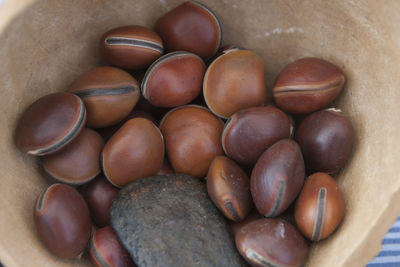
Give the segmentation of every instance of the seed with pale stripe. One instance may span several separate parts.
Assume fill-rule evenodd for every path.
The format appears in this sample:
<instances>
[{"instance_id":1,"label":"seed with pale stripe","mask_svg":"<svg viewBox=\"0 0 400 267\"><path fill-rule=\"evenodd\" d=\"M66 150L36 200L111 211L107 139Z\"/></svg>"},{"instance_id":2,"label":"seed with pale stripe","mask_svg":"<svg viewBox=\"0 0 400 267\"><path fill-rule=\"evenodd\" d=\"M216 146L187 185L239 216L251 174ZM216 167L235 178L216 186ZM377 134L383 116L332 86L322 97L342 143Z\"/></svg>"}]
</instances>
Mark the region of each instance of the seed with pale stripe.
<instances>
[{"instance_id":1,"label":"seed with pale stripe","mask_svg":"<svg viewBox=\"0 0 400 267\"><path fill-rule=\"evenodd\" d=\"M83 74L76 79L70 87L68 91L80 97L84 102L87 109L87 126L98 128L114 125L124 119L131 111L139 100L140 94L138 83L135 78L128 73L120 69L113 67L105 66L95 68Z\"/></svg>"},{"instance_id":2,"label":"seed with pale stripe","mask_svg":"<svg viewBox=\"0 0 400 267\"><path fill-rule=\"evenodd\" d=\"M345 76L341 69L334 64L318 58L303 58L293 62L285 67L278 76L273 89L273 94L276 104L282 109L291 113L300 114L310 113L325 107L337 97L341 92L345 83Z\"/></svg>"},{"instance_id":3,"label":"seed with pale stripe","mask_svg":"<svg viewBox=\"0 0 400 267\"><path fill-rule=\"evenodd\" d=\"M250 188L254 203L258 211L266 217L275 217L282 213L294 200L300 191L304 181L305 173L304 163L300 149L296 142L289 139L282 139L274 144L264 152L258 160L253 169L251 175Z\"/></svg>"},{"instance_id":4,"label":"seed with pale stripe","mask_svg":"<svg viewBox=\"0 0 400 267\"><path fill-rule=\"evenodd\" d=\"M134 70L143 69L150 65L154 61L163 54L164 50L162 41L158 34L151 30L145 27L136 25L129 25L131 26L126 26L115 28L105 33L102 37L100 43L100 50L103 57L109 64L119 67Z\"/></svg>"},{"instance_id":5,"label":"seed with pale stripe","mask_svg":"<svg viewBox=\"0 0 400 267\"><path fill-rule=\"evenodd\" d=\"M296 223L301 232L308 238L314 241L318 241L327 237L334 232L342 220L344 213L344 202L342 192L340 188L334 179L326 173L315 173L308 177L300 194L295 206L295 217Z\"/></svg>"},{"instance_id":6,"label":"seed with pale stripe","mask_svg":"<svg viewBox=\"0 0 400 267\"><path fill-rule=\"evenodd\" d=\"M23 114L18 123L14 136L17 147L23 152L33 155L37 155L41 156L50 154L60 150L75 139L84 127L86 120L86 110L84 105L80 98L72 94L66 93L54 93L43 97L31 104Z\"/></svg>"}]
</instances>

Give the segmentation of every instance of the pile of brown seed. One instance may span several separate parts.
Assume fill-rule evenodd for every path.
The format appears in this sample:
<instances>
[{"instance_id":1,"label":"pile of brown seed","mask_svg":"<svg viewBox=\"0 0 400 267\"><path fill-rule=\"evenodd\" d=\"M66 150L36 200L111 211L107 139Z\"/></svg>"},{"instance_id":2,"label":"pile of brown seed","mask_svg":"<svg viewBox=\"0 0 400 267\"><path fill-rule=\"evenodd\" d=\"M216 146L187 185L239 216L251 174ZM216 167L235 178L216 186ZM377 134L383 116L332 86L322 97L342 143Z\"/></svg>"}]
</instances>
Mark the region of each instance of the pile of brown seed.
<instances>
[{"instance_id":1,"label":"pile of brown seed","mask_svg":"<svg viewBox=\"0 0 400 267\"><path fill-rule=\"evenodd\" d=\"M341 190L331 175L336 176L348 160L352 149L354 134L350 121L340 110L326 107L341 93L345 84L345 74L336 66L320 58L301 58L286 66L277 77L272 91L273 101L268 99L263 59L254 52L231 45L221 47L221 27L215 14L201 3L190 1L182 4L158 19L153 30L137 25L111 29L100 38L100 51L103 58L110 66L97 67L76 78L67 91L44 96L28 107L21 117L15 132L15 143L22 152L41 157L44 170L60 183L50 185L38 198L35 205L34 220L40 239L51 252L62 258L77 258L84 252L91 235L91 218L99 228L91 238L90 253L95 266L135 266L109 225L109 207L118 189L133 181L158 174L183 173L204 179L211 199L221 212L230 220L238 251L250 264L258 266L299 266L306 260L308 249L304 236L313 241L324 239L334 232L341 222L344 212L344 202ZM295 227L290 216L293 205Z\"/></svg>"}]
</instances>

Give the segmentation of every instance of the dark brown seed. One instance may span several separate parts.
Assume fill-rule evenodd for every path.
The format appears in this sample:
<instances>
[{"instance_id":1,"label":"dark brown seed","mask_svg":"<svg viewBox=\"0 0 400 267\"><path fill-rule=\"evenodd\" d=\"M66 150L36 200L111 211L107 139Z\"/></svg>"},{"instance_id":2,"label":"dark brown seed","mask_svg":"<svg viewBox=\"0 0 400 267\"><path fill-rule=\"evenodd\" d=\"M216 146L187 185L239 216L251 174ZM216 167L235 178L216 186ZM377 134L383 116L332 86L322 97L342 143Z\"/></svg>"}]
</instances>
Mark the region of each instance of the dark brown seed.
<instances>
[{"instance_id":1,"label":"dark brown seed","mask_svg":"<svg viewBox=\"0 0 400 267\"><path fill-rule=\"evenodd\" d=\"M100 154L104 145L104 142L101 136L96 132L88 128L84 128L80 135L75 140L59 151L50 155L43 157L43 166L46 172L59 181L70 184L77 185L88 182L96 177L101 172L100 163Z\"/></svg>"},{"instance_id":2,"label":"dark brown seed","mask_svg":"<svg viewBox=\"0 0 400 267\"><path fill-rule=\"evenodd\" d=\"M290 267L303 265L307 257L308 251L308 247L304 239L294 226L281 219L273 219L265 218L251 222L240 228L240 229L235 238L237 248L241 255L253 266L263 266L267 267L274 266Z\"/></svg>"},{"instance_id":3,"label":"dark brown seed","mask_svg":"<svg viewBox=\"0 0 400 267\"><path fill-rule=\"evenodd\" d=\"M131 25L115 28L105 33L100 40L100 50L103 57L109 64L119 67L134 70L143 69L150 65L155 60L163 54L163 44L161 39L158 34L145 27L136 25Z\"/></svg>"},{"instance_id":4,"label":"dark brown seed","mask_svg":"<svg viewBox=\"0 0 400 267\"><path fill-rule=\"evenodd\" d=\"M187 51L196 54L205 60L213 56L219 48L221 40L221 28L218 19L212 11L204 5L196 1L188 1L175 8L157 20L155 27L155 31L160 35L164 42L165 47L168 52L177 51Z\"/></svg>"},{"instance_id":5,"label":"dark brown seed","mask_svg":"<svg viewBox=\"0 0 400 267\"><path fill-rule=\"evenodd\" d=\"M93 236L91 240L90 251L91 258L93 263L96 267L135 267L135 264L124 247L120 243L112 228L109 225L96 231Z\"/></svg>"},{"instance_id":6,"label":"dark brown seed","mask_svg":"<svg viewBox=\"0 0 400 267\"><path fill-rule=\"evenodd\" d=\"M252 207L251 202L249 179L247 175L235 162L224 156L217 156L212 162L209 168L207 178L207 190L211 199L220 211L229 219L235 221L241 221L246 217Z\"/></svg>"},{"instance_id":7,"label":"dark brown seed","mask_svg":"<svg viewBox=\"0 0 400 267\"><path fill-rule=\"evenodd\" d=\"M119 190L110 183L105 177L101 175L89 183L81 187L80 191L88 204L91 215L94 222L98 227L102 227L110 225L109 211L112 201Z\"/></svg>"},{"instance_id":8,"label":"dark brown seed","mask_svg":"<svg viewBox=\"0 0 400 267\"><path fill-rule=\"evenodd\" d=\"M63 258L77 258L81 256L87 246L91 232L91 224L89 210L85 201L78 191L74 188L68 185L62 184L53 184L43 192L39 196L36 201L34 209L34 218L35 224L39 237L47 248L56 255Z\"/></svg>"},{"instance_id":9,"label":"dark brown seed","mask_svg":"<svg viewBox=\"0 0 400 267\"><path fill-rule=\"evenodd\" d=\"M334 232L342 220L344 213L344 201L342 191L334 179L326 173L315 173L308 177L296 202L295 211L295 217L296 223L300 231L308 238L314 241L318 241L327 237Z\"/></svg>"},{"instance_id":10,"label":"dark brown seed","mask_svg":"<svg viewBox=\"0 0 400 267\"><path fill-rule=\"evenodd\" d=\"M321 59L315 58L302 58L288 65L282 70L277 79L274 86L273 91L274 100L280 108L291 113L300 114L310 113L325 107L337 97L341 92L345 83L345 76L341 69L331 63Z\"/></svg>"},{"instance_id":11,"label":"dark brown seed","mask_svg":"<svg viewBox=\"0 0 400 267\"><path fill-rule=\"evenodd\" d=\"M346 164L352 150L354 137L354 131L350 121L340 110L334 109L327 109L310 114L302 121L297 129L295 138L301 148L304 157L307 173L319 172L332 173L336 172Z\"/></svg>"},{"instance_id":12,"label":"dark brown seed","mask_svg":"<svg viewBox=\"0 0 400 267\"><path fill-rule=\"evenodd\" d=\"M160 131L152 122L147 119L141 118L134 118L126 122L111 138L104 147L102 154L102 166L104 174L109 181L114 185L118 187L122 187L132 181L138 179L147 177L156 174L163 162L164 156L164 146L163 137Z\"/></svg>"},{"instance_id":13,"label":"dark brown seed","mask_svg":"<svg viewBox=\"0 0 400 267\"><path fill-rule=\"evenodd\" d=\"M258 211L266 217L273 217L282 213L293 202L300 191L304 181L305 175L304 163L300 148L297 143L289 139L283 139L274 144L262 154L253 169L251 176L251 192L254 203Z\"/></svg>"},{"instance_id":14,"label":"dark brown seed","mask_svg":"<svg viewBox=\"0 0 400 267\"><path fill-rule=\"evenodd\" d=\"M264 151L277 141L281 139L289 138L292 130L292 125L290 119L285 113L278 109L273 107L254 107L239 111L232 115L225 125L222 137L222 143L225 154L240 164L250 166L248 165L253 165Z\"/></svg>"},{"instance_id":15,"label":"dark brown seed","mask_svg":"<svg viewBox=\"0 0 400 267\"><path fill-rule=\"evenodd\" d=\"M165 141L167 156L175 172L189 174L196 177L203 178L207 175L208 169L213 159L219 155L223 155L223 151L221 143L221 136L223 127L223 123L207 109L201 106L189 105L185 105L174 109L165 115L160 124L160 130L162 131Z\"/></svg>"},{"instance_id":16,"label":"dark brown seed","mask_svg":"<svg viewBox=\"0 0 400 267\"><path fill-rule=\"evenodd\" d=\"M114 67L105 66L103 67L98 67L89 71L78 77L70 87L68 91L77 95L84 101L87 111L87 125L90 127L100 128L116 124L126 117L131 111L139 100L140 95L139 86L135 78L132 77L129 73Z\"/></svg>"},{"instance_id":17,"label":"dark brown seed","mask_svg":"<svg viewBox=\"0 0 400 267\"><path fill-rule=\"evenodd\" d=\"M59 150L71 142L75 138L76 138L86 123L86 110L82 101L75 95L67 93L54 93L43 97L31 104L23 114L18 122L14 137L16 145L21 151L29 154L38 156L50 154Z\"/></svg>"},{"instance_id":18,"label":"dark brown seed","mask_svg":"<svg viewBox=\"0 0 400 267\"><path fill-rule=\"evenodd\" d=\"M153 105L159 107L174 107L187 104L196 98L200 94L205 70L205 65L201 58L194 54L180 51L182 52L175 52L164 55L152 64L148 69L142 82L141 88L143 96Z\"/></svg>"}]
</instances>

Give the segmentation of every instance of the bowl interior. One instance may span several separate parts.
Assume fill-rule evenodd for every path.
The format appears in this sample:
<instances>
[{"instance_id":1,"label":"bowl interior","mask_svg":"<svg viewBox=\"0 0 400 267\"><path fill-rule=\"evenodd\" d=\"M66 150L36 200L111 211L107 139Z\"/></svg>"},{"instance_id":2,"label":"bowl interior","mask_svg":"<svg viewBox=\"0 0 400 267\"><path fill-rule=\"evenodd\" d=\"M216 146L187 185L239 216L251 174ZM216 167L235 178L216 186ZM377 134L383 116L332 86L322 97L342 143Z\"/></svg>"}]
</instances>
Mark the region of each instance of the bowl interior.
<instances>
[{"instance_id":1,"label":"bowl interior","mask_svg":"<svg viewBox=\"0 0 400 267\"><path fill-rule=\"evenodd\" d=\"M338 181L344 193L346 208L345 218L335 235L326 240L312 246L307 266L364 266L379 250L381 239L400 211L399 196L400 180L398 176L400 156L400 124L397 120L400 116L400 49L400 29L396 26L400 19L400 2L393 0L382 5L376 1L313 1L201 0L216 13L222 25L223 35L223 44L232 44L251 49L265 59L268 90L272 87L275 77L286 64L298 58L309 56L321 57L338 65L345 71L348 81L344 91L334 104L349 116L356 130L357 139L351 160L339 174ZM13 134L18 118L28 105L45 94L66 90L77 76L95 66L104 64L99 57L97 45L101 34L114 27L132 24L137 24L152 27L158 17L179 4L179 0L115 1L99 0L95 1L75 0L67 1L37 0L28 5L3 27L0 50L1 65L0 120L3 124L0 130L0 149L5 153L0 162L1 176L0 197L0 259L7 266L67 266L71 265L88 266L90 261L64 261L56 258L46 251L37 238L32 219L33 204L37 196L52 180L44 177L38 159L20 153L13 144Z\"/></svg>"}]
</instances>

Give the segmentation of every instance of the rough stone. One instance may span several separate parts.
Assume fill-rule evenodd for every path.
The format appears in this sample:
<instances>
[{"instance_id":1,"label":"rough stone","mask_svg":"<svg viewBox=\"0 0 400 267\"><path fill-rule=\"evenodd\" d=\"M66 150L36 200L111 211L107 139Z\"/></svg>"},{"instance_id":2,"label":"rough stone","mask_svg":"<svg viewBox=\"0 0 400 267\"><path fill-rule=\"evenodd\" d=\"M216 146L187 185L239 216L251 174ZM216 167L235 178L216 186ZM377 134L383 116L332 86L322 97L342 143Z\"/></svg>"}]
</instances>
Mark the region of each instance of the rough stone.
<instances>
[{"instance_id":1,"label":"rough stone","mask_svg":"<svg viewBox=\"0 0 400 267\"><path fill-rule=\"evenodd\" d=\"M198 179L184 174L170 174L150 177L134 181L122 189L113 201L110 212L111 218L111 224L124 247L126 248L138 266L219 266L247 266L244 261L237 252L226 221L210 200L206 191L205 184Z\"/></svg>"}]
</instances>

